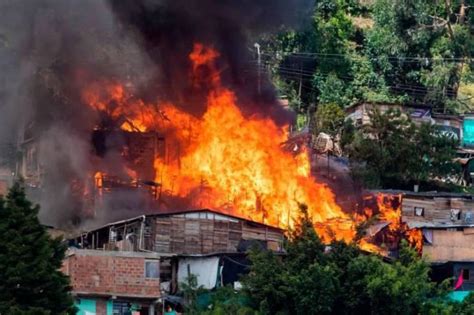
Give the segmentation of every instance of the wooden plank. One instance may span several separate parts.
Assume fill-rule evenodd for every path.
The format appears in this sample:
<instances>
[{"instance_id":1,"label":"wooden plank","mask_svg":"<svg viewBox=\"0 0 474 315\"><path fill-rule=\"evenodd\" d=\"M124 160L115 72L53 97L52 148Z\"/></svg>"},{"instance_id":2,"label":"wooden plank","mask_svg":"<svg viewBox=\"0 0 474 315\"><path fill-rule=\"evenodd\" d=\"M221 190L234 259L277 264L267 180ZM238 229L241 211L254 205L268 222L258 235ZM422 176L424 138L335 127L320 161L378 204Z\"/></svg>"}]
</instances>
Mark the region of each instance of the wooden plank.
<instances>
[{"instance_id":1,"label":"wooden plank","mask_svg":"<svg viewBox=\"0 0 474 315\"><path fill-rule=\"evenodd\" d=\"M242 233L240 232L235 232L231 231L230 233L229 231L229 240L237 240L237 241L241 239L242 239Z\"/></svg>"},{"instance_id":2,"label":"wooden plank","mask_svg":"<svg viewBox=\"0 0 474 315\"><path fill-rule=\"evenodd\" d=\"M464 228L463 234L464 233L466 235L474 234L474 228Z\"/></svg>"},{"instance_id":3,"label":"wooden plank","mask_svg":"<svg viewBox=\"0 0 474 315\"><path fill-rule=\"evenodd\" d=\"M214 221L214 229L217 230L229 230L229 222L223 221Z\"/></svg>"},{"instance_id":4,"label":"wooden plank","mask_svg":"<svg viewBox=\"0 0 474 315\"><path fill-rule=\"evenodd\" d=\"M229 222L229 229L232 230L237 231L241 231L242 229L242 222Z\"/></svg>"}]
</instances>

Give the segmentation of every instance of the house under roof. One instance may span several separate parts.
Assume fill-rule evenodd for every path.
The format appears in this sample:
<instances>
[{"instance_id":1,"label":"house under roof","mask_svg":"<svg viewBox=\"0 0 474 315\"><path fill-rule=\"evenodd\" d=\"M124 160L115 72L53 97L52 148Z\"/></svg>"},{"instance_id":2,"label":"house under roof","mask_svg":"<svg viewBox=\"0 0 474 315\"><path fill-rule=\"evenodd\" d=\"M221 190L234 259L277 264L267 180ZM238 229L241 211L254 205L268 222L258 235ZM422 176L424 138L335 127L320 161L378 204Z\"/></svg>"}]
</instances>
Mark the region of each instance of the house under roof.
<instances>
[{"instance_id":1,"label":"house under roof","mask_svg":"<svg viewBox=\"0 0 474 315\"><path fill-rule=\"evenodd\" d=\"M197 209L182 211L171 211L142 215L123 220L112 222L98 228L85 232L71 243L82 248L112 250L139 251L149 251L161 253L171 253L179 255L208 254L222 252L229 253L238 252L245 242L257 241L261 243L267 248L277 251L281 251L285 232L282 229L236 216L209 209Z\"/></svg>"}]
</instances>

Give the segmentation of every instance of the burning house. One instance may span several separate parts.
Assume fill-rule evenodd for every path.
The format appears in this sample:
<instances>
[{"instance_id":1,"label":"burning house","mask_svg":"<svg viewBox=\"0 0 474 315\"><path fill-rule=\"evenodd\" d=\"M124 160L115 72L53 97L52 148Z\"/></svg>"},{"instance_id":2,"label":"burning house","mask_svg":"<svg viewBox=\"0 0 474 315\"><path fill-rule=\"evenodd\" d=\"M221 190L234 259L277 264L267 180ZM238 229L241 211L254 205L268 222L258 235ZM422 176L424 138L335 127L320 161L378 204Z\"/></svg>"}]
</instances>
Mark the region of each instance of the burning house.
<instances>
[{"instance_id":1,"label":"burning house","mask_svg":"<svg viewBox=\"0 0 474 315\"><path fill-rule=\"evenodd\" d=\"M90 231L80 237L65 262L64 271L71 276L74 290L85 310L95 308L100 315L112 307L120 315L128 302L152 310L165 282L170 283L167 292L173 293L180 279L203 264L220 267L223 260L244 264L240 253L250 241L276 251L281 251L282 229L294 227L304 207L323 241L342 240L349 242L357 238L357 226L378 214L385 222L358 242L363 249L384 252L375 241L382 229L386 238L382 242L393 244L403 236L418 245L419 234L400 222L401 213L396 201L385 197L375 199L378 207L349 212L340 207L331 188L313 178L309 154L303 145L287 143L293 115L279 104L272 85L259 71L248 71L249 52L245 44L255 31L270 31L297 20L294 1L272 0L272 10L266 10L267 1L250 1L244 6L234 1L190 0L55 1L43 0L41 4L18 8L14 1L0 13L7 35L12 35L12 50L0 50L3 60L10 60L4 81L18 84L1 91L0 143L17 138L16 176L24 178L30 198L41 204L40 218L42 223L61 228Z\"/></svg>"},{"instance_id":2,"label":"burning house","mask_svg":"<svg viewBox=\"0 0 474 315\"><path fill-rule=\"evenodd\" d=\"M46 0L44 6L30 6L27 11L18 10L12 3L11 12L21 12L27 16L16 19L5 16L6 30L17 30L19 21L31 21L16 38L14 51L1 51L26 75L17 77L13 66L11 80L21 83L22 90L8 89L2 106L2 138L17 139L15 175L24 179L30 198L41 204L40 218L44 224L70 229L95 226L141 213L207 208L281 227L292 226L299 215L299 203L305 203L315 222L344 221L348 231L333 234L339 239L350 239L355 233L350 217L336 204L333 193L326 185L316 182L311 175L309 157L304 148L294 152L284 149L293 115L280 105L269 81L256 71L248 71L248 60L252 57L244 44L249 33L262 30L270 31L295 18L287 11L288 1L275 1L270 12L263 10L265 3L255 2L244 9L230 2L197 1L180 5L173 1L87 1L79 5L72 0L61 4ZM248 16L249 9L257 15Z\"/></svg>"},{"instance_id":3,"label":"burning house","mask_svg":"<svg viewBox=\"0 0 474 315\"><path fill-rule=\"evenodd\" d=\"M415 246L419 252L432 266L432 272L431 277L435 280L440 282L446 279L458 279L456 290L470 291L474 289L474 279L471 275L474 271L474 255L473 238L474 222L473 218L474 204L473 196L468 194L432 192L419 192L385 190L381 191L372 191L364 201L367 210L373 209L374 197L379 200L377 208L379 208L379 222L369 227L367 232L376 231L373 242L381 244L389 250L388 255L396 253L400 238L400 232L405 231L407 240ZM397 211L386 211L391 208ZM385 224L391 221L393 223L389 225Z\"/></svg>"},{"instance_id":4,"label":"burning house","mask_svg":"<svg viewBox=\"0 0 474 315\"><path fill-rule=\"evenodd\" d=\"M472 195L448 193L415 193L405 192L403 198L403 219L410 227L420 229L423 234L423 245L422 254L433 266L435 277L441 279L463 277L462 285L458 289L468 291L474 290L474 249L474 202Z\"/></svg>"},{"instance_id":5,"label":"burning house","mask_svg":"<svg viewBox=\"0 0 474 315\"><path fill-rule=\"evenodd\" d=\"M63 270L71 277L73 292L78 300L78 306L83 310L89 309L100 314L99 309L117 308L123 305L132 305L141 310L141 314L153 314L154 305L164 298L173 301L180 300L172 295L177 292L180 283L184 283L190 274L197 276L198 285L208 289L218 286L238 284L239 276L248 272L247 267L246 251L253 245L279 253L283 251L284 230L206 209L190 211L145 215L109 224L82 234L71 242L72 246L65 261Z\"/></svg>"}]
</instances>

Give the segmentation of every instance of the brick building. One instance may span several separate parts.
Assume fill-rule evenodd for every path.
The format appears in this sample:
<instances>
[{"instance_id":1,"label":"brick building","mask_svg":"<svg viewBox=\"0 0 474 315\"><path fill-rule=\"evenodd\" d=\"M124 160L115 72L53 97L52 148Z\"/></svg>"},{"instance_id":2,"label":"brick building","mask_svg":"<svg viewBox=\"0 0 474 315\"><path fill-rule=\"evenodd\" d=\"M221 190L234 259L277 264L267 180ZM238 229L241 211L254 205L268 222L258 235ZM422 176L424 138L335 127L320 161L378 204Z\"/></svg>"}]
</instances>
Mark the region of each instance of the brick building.
<instances>
[{"instance_id":1,"label":"brick building","mask_svg":"<svg viewBox=\"0 0 474 315\"><path fill-rule=\"evenodd\" d=\"M159 272L160 256L154 253L114 251L102 251L71 248L68 253L63 265L62 271L70 277L73 288L73 292L76 297L76 303L82 313L87 314L121 314L119 308L136 309L139 314L153 314L154 307L160 297L160 276Z\"/></svg>"},{"instance_id":2,"label":"brick building","mask_svg":"<svg viewBox=\"0 0 474 315\"><path fill-rule=\"evenodd\" d=\"M74 294L77 298L76 303L82 314L113 315L138 314L160 314L162 299L176 298L175 294L179 292L179 286L191 273L197 276L198 284L210 289L216 286L238 284L239 275L246 272L246 250L252 245L282 253L284 235L282 230L259 223L206 209L188 211L145 215L108 224L102 227L87 232L72 240L69 253L64 262L63 271L70 276Z\"/></svg>"}]
</instances>

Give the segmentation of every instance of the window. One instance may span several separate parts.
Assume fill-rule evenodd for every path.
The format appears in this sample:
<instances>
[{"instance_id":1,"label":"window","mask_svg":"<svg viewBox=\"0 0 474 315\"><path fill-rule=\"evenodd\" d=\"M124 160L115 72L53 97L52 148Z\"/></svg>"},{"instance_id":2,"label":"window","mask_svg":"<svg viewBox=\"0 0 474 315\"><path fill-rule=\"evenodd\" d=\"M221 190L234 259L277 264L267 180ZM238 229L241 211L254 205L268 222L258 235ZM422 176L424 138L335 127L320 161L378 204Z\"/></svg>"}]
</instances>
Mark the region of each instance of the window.
<instances>
[{"instance_id":1,"label":"window","mask_svg":"<svg viewBox=\"0 0 474 315\"><path fill-rule=\"evenodd\" d=\"M463 280L469 280L470 274L470 270L468 269L464 269L462 270L463 274Z\"/></svg>"},{"instance_id":2,"label":"window","mask_svg":"<svg viewBox=\"0 0 474 315\"><path fill-rule=\"evenodd\" d=\"M459 209L451 209L450 212L450 219L453 221L460 220L461 218L461 210Z\"/></svg>"},{"instance_id":3,"label":"window","mask_svg":"<svg viewBox=\"0 0 474 315\"><path fill-rule=\"evenodd\" d=\"M131 313L130 309L131 307L130 303L123 301L114 300L113 303L112 315L130 315Z\"/></svg>"},{"instance_id":4,"label":"window","mask_svg":"<svg viewBox=\"0 0 474 315\"><path fill-rule=\"evenodd\" d=\"M414 215L417 216L424 216L424 208L420 207L415 207L414 210Z\"/></svg>"},{"instance_id":5,"label":"window","mask_svg":"<svg viewBox=\"0 0 474 315\"><path fill-rule=\"evenodd\" d=\"M148 260L150 261L145 261L145 277L148 278L158 279L160 274L159 269L159 261L155 260Z\"/></svg>"}]
</instances>

